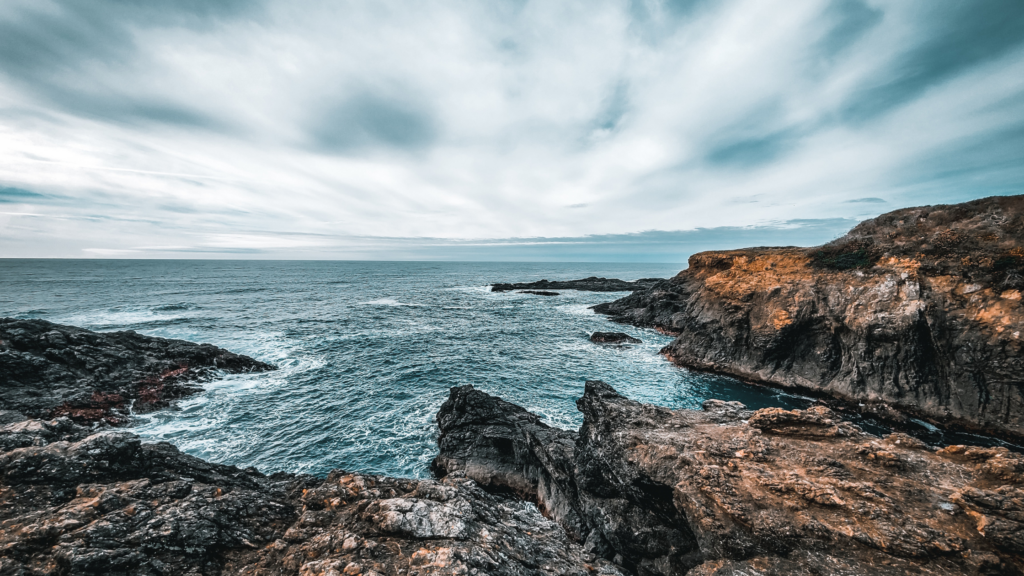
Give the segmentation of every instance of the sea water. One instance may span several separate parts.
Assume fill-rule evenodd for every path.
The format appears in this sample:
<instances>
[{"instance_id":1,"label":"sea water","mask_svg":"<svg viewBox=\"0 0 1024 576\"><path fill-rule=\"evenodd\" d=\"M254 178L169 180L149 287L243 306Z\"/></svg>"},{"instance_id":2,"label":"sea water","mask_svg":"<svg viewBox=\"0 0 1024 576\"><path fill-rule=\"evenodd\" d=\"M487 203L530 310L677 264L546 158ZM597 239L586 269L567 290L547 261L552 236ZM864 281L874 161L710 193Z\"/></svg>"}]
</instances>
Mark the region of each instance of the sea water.
<instances>
[{"instance_id":1,"label":"sea water","mask_svg":"<svg viewBox=\"0 0 1024 576\"><path fill-rule=\"evenodd\" d=\"M627 294L566 291L555 297L489 291L494 282L573 279L594 276L630 279L674 276L683 266L676 264L627 264L236 261L0 260L0 316L35 318L102 331L130 329L148 335L210 343L279 366L276 372L228 376L204 385L205 392L181 401L176 408L138 416L134 431L146 441L169 441L185 452L211 461L257 468L266 473L281 471L321 474L336 469L410 477L426 477L436 450L436 413L453 386L470 385L536 412L551 426L577 429L582 419L575 405L588 379L602 379L628 398L672 408L698 408L705 399L739 400L750 407L806 407L811 400L719 376L693 372L671 365L658 351L672 339L654 331L615 324L589 307ZM644 343L625 346L596 345L587 339L593 331L624 331ZM883 431L875 423L861 421L869 429Z\"/></svg>"}]
</instances>

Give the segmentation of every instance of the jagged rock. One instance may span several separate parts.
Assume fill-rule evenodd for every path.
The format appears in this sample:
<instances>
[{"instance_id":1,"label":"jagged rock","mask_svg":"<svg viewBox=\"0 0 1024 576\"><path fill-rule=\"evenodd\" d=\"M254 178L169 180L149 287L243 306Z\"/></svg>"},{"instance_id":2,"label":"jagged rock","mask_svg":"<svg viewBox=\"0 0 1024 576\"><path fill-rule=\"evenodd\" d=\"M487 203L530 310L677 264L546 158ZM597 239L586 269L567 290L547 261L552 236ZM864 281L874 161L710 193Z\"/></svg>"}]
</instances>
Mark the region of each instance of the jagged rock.
<instances>
[{"instance_id":1,"label":"jagged rock","mask_svg":"<svg viewBox=\"0 0 1024 576\"><path fill-rule=\"evenodd\" d=\"M602 292L633 291L648 288L663 279L639 279L635 281L625 281L621 280L595 277L589 277L584 279L563 281L555 281L543 280L525 283L496 283L491 286L491 292L504 292L516 290L540 290L544 291L557 290L573 290ZM553 295L550 293L541 295Z\"/></svg>"},{"instance_id":2,"label":"jagged rock","mask_svg":"<svg viewBox=\"0 0 1024 576\"><path fill-rule=\"evenodd\" d=\"M469 387L455 388L437 416L441 432L436 469L478 478L492 490L535 491L526 495L585 543L584 547L641 575L840 574L1024 574L1024 456L999 448L953 446L937 451L901 433L882 439L865 433L821 406L802 411L767 409L752 412L736 402L707 401L702 411L672 410L630 401L602 382L590 381L578 403L585 420L578 434L550 429L526 411ZM571 453L563 444L575 436ZM543 436L557 441L536 441Z\"/></svg>"},{"instance_id":3,"label":"jagged rock","mask_svg":"<svg viewBox=\"0 0 1024 576\"><path fill-rule=\"evenodd\" d=\"M862 222L844 237L818 248L756 248L698 253L690 258L689 267L674 277L619 300L593 308L619 322L655 328L678 337L661 352L672 361L688 367L732 375L750 381L829 395L865 412L898 419L901 413L923 418L940 426L969 429L1015 438L1024 437L1024 311L1021 306L1024 272L1024 196L990 198L956 205L903 209Z\"/></svg>"},{"instance_id":4,"label":"jagged rock","mask_svg":"<svg viewBox=\"0 0 1024 576\"><path fill-rule=\"evenodd\" d=\"M79 422L103 421L114 425L127 423L128 406L139 413L169 406L174 400L201 391L194 383L213 379L221 371L234 373L273 370L274 366L210 345L145 336L132 331L101 333L39 320L22 320L3 318L0 322L0 407L5 411L0 422L20 419L26 416L41 417L67 416Z\"/></svg>"},{"instance_id":5,"label":"jagged rock","mask_svg":"<svg viewBox=\"0 0 1024 576\"><path fill-rule=\"evenodd\" d=\"M594 332L590 337L591 342L606 344L631 344L642 343L642 340L633 337L621 332Z\"/></svg>"},{"instance_id":6,"label":"jagged rock","mask_svg":"<svg viewBox=\"0 0 1024 576\"><path fill-rule=\"evenodd\" d=\"M454 473L444 480L406 480L334 471L324 479L282 473L267 477L256 471L209 463L183 454L169 444L141 444L138 438L126 432L94 432L65 418L51 421L29 420L0 428L0 574L137 576L162 574L275 576L283 574L317 575L486 574L511 576L552 574L624 576L614 565L589 553L530 504L485 492L471 480Z\"/></svg>"}]
</instances>

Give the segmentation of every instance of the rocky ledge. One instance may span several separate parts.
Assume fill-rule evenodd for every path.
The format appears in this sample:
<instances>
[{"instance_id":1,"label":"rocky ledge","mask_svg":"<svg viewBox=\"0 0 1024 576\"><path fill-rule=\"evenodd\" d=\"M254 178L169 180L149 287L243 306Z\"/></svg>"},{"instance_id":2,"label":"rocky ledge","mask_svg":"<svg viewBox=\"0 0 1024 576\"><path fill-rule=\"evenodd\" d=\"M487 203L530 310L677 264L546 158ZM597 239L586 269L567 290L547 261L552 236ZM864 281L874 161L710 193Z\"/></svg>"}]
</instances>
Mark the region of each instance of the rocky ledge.
<instances>
[{"instance_id":1,"label":"rocky ledge","mask_svg":"<svg viewBox=\"0 0 1024 576\"><path fill-rule=\"evenodd\" d=\"M461 574L468 575L623 575L619 569L571 541L560 527L524 502L485 492L464 476L453 474L442 480L408 480L334 471L325 478L285 474L265 476L256 471L208 463L181 453L169 443L143 444L130 432L94 432L63 418L50 421L28 420L0 428L0 574L26 576L56 575L149 576L162 575L321 576Z\"/></svg>"},{"instance_id":2,"label":"rocky ledge","mask_svg":"<svg viewBox=\"0 0 1024 576\"><path fill-rule=\"evenodd\" d=\"M526 283L496 283L491 286L491 292L504 292L518 290L537 290L541 291L560 290L572 290L602 292L610 292L633 291L650 288L663 279L640 279L632 281L594 277L589 277L584 279L564 281L555 281L543 280Z\"/></svg>"},{"instance_id":3,"label":"rocky ledge","mask_svg":"<svg viewBox=\"0 0 1024 576\"><path fill-rule=\"evenodd\" d=\"M579 433L547 427L533 413L468 387L454 388L438 415L440 453L433 464L439 475L466 476L493 491L511 492L538 505L595 556L609 559L636 575L740 576L843 575L1020 575L1024 569L1024 457L1001 448L947 447L939 451L900 433L881 438L866 434L821 406L798 412L772 408L752 412L737 402L707 401L702 411L667 409L630 401L602 382L590 381L578 405L585 419Z\"/></svg>"},{"instance_id":4,"label":"rocky ledge","mask_svg":"<svg viewBox=\"0 0 1024 576\"><path fill-rule=\"evenodd\" d=\"M67 416L78 422L103 421L110 424L125 424L130 410L141 413L167 407L175 400L202 391L195 383L214 379L221 371L232 373L274 370L274 366L210 345L146 336L130 331L99 333L36 319L25 320L0 318L0 407L2 420L17 420L26 416L47 418Z\"/></svg>"},{"instance_id":5,"label":"rocky ledge","mask_svg":"<svg viewBox=\"0 0 1024 576\"><path fill-rule=\"evenodd\" d=\"M835 397L867 411L898 418L902 413L920 417L940 426L970 429L1017 439L1024 438L1024 352L1021 338L1024 322L1021 300L1024 287L1024 196L989 198L961 204L903 209L861 223L842 238L817 248L763 248L699 253L689 258L689 267L675 277L611 303L594 307L618 322L655 328L678 337L662 353L680 365L732 375L748 381Z\"/></svg>"}]
</instances>

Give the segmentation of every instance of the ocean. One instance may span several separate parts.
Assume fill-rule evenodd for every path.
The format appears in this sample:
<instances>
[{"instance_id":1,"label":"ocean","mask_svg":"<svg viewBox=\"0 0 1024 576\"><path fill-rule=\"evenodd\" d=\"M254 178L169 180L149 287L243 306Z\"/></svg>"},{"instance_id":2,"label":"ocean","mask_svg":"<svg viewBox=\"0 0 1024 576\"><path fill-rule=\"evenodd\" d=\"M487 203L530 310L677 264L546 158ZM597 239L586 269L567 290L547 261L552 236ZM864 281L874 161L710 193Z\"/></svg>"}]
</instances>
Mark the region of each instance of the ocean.
<instances>
[{"instance_id":1,"label":"ocean","mask_svg":"<svg viewBox=\"0 0 1024 576\"><path fill-rule=\"evenodd\" d=\"M206 392L181 401L177 408L139 416L132 430L146 441L169 441L185 452L215 462L257 468L266 473L282 471L322 475L334 469L408 477L426 477L436 450L435 414L453 386L470 385L536 412L551 426L577 428L582 419L574 404L588 379L602 379L631 399L673 408L697 408L707 399L739 400L749 407L807 407L811 399L676 367L657 354L672 339L655 331L614 324L589 308L627 294L566 291L555 297L489 292L489 284L503 281L564 280L598 276L626 279L672 276L685 266L677 264L237 261L0 260L0 317L37 318L99 331L134 330L148 335L206 342L279 366L276 372L230 376L204 385ZM588 338L593 331L623 331L642 340L642 344L618 347L592 344ZM918 432L932 442L988 440L970 435L948 436L922 423ZM858 420L868 431L885 432L876 422Z\"/></svg>"}]
</instances>

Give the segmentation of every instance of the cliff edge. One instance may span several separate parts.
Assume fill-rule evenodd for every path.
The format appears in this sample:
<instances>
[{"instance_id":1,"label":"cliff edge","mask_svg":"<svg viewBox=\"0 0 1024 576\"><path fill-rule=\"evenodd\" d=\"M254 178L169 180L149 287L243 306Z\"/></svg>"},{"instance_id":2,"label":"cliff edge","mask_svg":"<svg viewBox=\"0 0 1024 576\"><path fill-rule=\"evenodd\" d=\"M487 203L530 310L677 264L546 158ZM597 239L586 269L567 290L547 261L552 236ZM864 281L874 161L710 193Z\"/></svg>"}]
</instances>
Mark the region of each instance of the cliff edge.
<instances>
[{"instance_id":1,"label":"cliff edge","mask_svg":"<svg viewBox=\"0 0 1024 576\"><path fill-rule=\"evenodd\" d=\"M628 400L602 381L590 381L577 404L585 419L579 433L549 428L527 411L467 386L454 389L438 414L440 451L434 465L438 473L464 475L493 490L508 489L530 500L584 544L585 550L643 576L838 575L1011 575L1024 573L1024 458L1003 448L947 447L939 451L901 433L881 438L864 433L823 406L791 411L773 407L751 412L738 402L706 401L702 410L673 410Z\"/></svg>"},{"instance_id":2,"label":"cliff edge","mask_svg":"<svg viewBox=\"0 0 1024 576\"><path fill-rule=\"evenodd\" d=\"M1024 286L1024 196L986 198L962 204L901 209L861 223L841 238L817 248L756 248L698 253L689 259L689 267L673 278L594 309L619 322L658 329L678 337L662 353L682 366L732 375L749 381L824 394L884 412L891 408L938 424L1024 439L1024 357L1020 343L1024 320L1021 303Z\"/></svg>"}]
</instances>

